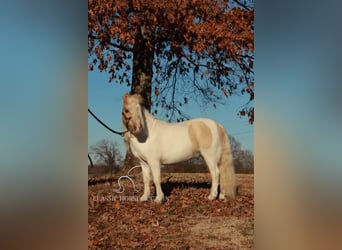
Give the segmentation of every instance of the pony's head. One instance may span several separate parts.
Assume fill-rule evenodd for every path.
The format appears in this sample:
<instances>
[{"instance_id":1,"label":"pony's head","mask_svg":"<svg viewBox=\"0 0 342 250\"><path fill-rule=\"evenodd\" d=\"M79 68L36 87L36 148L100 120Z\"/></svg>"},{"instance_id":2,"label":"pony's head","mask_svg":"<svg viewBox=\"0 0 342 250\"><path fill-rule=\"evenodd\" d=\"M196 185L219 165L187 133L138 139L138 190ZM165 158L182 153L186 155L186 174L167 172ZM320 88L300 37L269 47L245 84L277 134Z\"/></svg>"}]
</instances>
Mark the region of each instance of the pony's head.
<instances>
[{"instance_id":1,"label":"pony's head","mask_svg":"<svg viewBox=\"0 0 342 250\"><path fill-rule=\"evenodd\" d=\"M141 96L137 94L130 95L126 93L123 97L123 102L122 117L123 123L130 132L134 134L138 134L142 131L143 125L143 118L141 109L142 109L141 105L143 100Z\"/></svg>"}]
</instances>

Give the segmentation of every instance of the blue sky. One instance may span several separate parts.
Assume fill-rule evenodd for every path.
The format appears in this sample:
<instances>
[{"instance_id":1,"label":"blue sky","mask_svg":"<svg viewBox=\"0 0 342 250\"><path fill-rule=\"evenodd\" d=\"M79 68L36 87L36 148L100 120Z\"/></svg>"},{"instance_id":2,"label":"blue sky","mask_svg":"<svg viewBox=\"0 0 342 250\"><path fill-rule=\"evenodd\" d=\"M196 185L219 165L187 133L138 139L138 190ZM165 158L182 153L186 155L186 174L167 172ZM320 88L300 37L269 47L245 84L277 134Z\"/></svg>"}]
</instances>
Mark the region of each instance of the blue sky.
<instances>
[{"instance_id":1,"label":"blue sky","mask_svg":"<svg viewBox=\"0 0 342 250\"><path fill-rule=\"evenodd\" d=\"M121 118L122 100L122 95L130 91L130 87L113 83L108 83L108 73L95 71L90 71L88 74L88 107L105 123L114 130L118 131L122 130ZM234 136L242 144L242 148L250 150L254 152L254 125L249 125L247 118L240 118L237 114L243 104L247 101L248 95L242 97L236 96L231 97L224 106L218 104L215 110L213 107L201 108L190 100L188 105L183 106L185 113L192 118L202 117L206 117L217 121L224 126L229 134ZM103 139L109 139L117 142L123 155L126 153L123 145L123 140L120 136L116 135L109 131L100 124L90 115L88 115L88 147ZM166 120L166 117L156 117L159 119Z\"/></svg>"}]
</instances>

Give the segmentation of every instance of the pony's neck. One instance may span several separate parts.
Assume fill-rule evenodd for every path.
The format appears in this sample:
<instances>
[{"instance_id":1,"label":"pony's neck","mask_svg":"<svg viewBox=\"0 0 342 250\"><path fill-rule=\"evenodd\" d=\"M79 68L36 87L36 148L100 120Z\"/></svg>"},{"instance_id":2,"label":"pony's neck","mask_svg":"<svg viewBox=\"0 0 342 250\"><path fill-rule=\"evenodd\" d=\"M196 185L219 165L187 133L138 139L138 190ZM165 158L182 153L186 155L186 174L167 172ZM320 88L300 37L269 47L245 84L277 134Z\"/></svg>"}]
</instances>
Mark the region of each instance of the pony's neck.
<instances>
[{"instance_id":1,"label":"pony's neck","mask_svg":"<svg viewBox=\"0 0 342 250\"><path fill-rule=\"evenodd\" d=\"M146 122L147 127L150 127L154 125L156 119L146 108L142 106L142 112L145 119L145 124Z\"/></svg>"},{"instance_id":2,"label":"pony's neck","mask_svg":"<svg viewBox=\"0 0 342 250\"><path fill-rule=\"evenodd\" d=\"M153 129L156 119L154 118L146 108L141 105L140 108L141 108L141 112L142 118L141 116L143 129L139 132L141 133L133 134L132 134L140 143L144 143L147 139L149 137L149 133L151 129Z\"/></svg>"}]
</instances>

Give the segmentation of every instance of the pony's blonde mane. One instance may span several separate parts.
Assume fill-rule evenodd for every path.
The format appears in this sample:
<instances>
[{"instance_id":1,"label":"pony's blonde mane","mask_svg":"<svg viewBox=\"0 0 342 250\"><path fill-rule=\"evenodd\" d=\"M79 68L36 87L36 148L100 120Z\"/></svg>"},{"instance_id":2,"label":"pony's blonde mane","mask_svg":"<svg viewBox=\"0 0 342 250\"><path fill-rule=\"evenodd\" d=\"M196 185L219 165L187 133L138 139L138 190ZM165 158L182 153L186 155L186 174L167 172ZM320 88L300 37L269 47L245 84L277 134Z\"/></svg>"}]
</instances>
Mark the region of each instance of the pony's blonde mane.
<instances>
[{"instance_id":1,"label":"pony's blonde mane","mask_svg":"<svg viewBox=\"0 0 342 250\"><path fill-rule=\"evenodd\" d=\"M135 116L136 116L138 111L141 108L139 107L143 102L143 100L141 96L137 94L132 95L126 94L123 97L123 103L124 103L123 107L123 111L127 113L128 112L130 112L130 115Z\"/></svg>"},{"instance_id":2,"label":"pony's blonde mane","mask_svg":"<svg viewBox=\"0 0 342 250\"><path fill-rule=\"evenodd\" d=\"M123 123L127 130L134 134L137 134L141 132L141 131L145 126L145 121L143 111L144 113L144 108L142 104L144 99L140 96L142 95L134 94L132 95L126 94L123 97Z\"/></svg>"}]
</instances>

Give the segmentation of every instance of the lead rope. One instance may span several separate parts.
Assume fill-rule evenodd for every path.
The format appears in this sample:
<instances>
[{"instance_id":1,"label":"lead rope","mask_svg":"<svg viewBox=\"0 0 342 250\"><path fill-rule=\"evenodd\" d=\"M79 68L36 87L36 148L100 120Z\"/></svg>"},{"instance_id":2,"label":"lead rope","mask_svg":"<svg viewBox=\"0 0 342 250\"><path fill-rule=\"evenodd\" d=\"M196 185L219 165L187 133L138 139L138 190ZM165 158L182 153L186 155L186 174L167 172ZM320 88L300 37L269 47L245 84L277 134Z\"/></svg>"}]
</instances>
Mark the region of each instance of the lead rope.
<instances>
[{"instance_id":1,"label":"lead rope","mask_svg":"<svg viewBox=\"0 0 342 250\"><path fill-rule=\"evenodd\" d=\"M93 117L94 118L102 125L106 128L113 133L117 134L123 137L125 133L129 132L127 130L125 131L119 132L114 130L109 127L103 122L88 108L88 111Z\"/></svg>"},{"instance_id":2,"label":"lead rope","mask_svg":"<svg viewBox=\"0 0 342 250\"><path fill-rule=\"evenodd\" d=\"M124 186L121 184L121 180L124 179L128 179L131 183L133 187L134 191L134 193L139 193L140 191L141 190L137 189L133 180L133 176L130 176L130 172L134 169L142 166L138 165L137 165L133 167L128 171L127 175L120 176L118 180L119 189L113 191L120 194L124 192L125 190ZM106 128L113 133L120 135L121 137L125 136L123 135L128 132L128 130L120 132L114 130L109 127L103 122L88 108L88 111L93 117L95 119L102 125ZM93 166L93 162L88 152L88 158L92 168Z\"/></svg>"}]
</instances>

